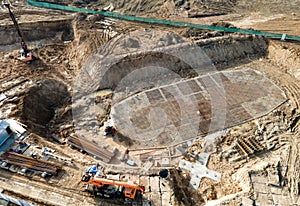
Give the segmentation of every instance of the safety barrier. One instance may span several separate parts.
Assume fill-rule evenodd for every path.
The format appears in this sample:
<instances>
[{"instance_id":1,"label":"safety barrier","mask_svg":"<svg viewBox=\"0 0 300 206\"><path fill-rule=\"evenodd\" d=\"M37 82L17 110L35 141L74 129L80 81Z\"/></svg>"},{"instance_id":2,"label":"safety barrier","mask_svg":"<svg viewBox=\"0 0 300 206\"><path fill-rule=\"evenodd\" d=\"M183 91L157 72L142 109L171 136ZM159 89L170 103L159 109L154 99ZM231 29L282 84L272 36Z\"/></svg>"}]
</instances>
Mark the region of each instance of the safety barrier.
<instances>
[{"instance_id":1,"label":"safety barrier","mask_svg":"<svg viewBox=\"0 0 300 206\"><path fill-rule=\"evenodd\" d=\"M40 2L31 0L27 0L27 4L34 6L47 8L51 9L55 9L73 12L80 12L92 14L98 14L102 15L106 17L115 18L124 20L140 22L144 23L157 24L173 26L178 27L187 27L206 30L222 31L223 32L237 33L255 35L263 36L268 38L286 40L293 40L300 41L300 36L295 36L283 34L274 33L266 32L255 30L232 28L217 26L199 24L195 24L184 22L176 22L168 20L157 19L132 16L115 13L111 12L101 11L89 10L89 9L73 7L45 2Z\"/></svg>"}]
</instances>

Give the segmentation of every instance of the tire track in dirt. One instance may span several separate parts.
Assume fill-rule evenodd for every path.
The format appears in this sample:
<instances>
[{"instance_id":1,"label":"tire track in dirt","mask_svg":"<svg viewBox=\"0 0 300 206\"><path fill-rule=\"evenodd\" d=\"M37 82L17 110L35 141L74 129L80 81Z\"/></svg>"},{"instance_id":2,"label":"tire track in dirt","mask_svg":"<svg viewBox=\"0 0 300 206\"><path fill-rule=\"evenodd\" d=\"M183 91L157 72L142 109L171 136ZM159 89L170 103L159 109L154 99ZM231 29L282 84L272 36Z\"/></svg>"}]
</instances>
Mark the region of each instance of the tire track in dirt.
<instances>
[{"instance_id":1,"label":"tire track in dirt","mask_svg":"<svg viewBox=\"0 0 300 206\"><path fill-rule=\"evenodd\" d=\"M287 94L288 97L291 102L298 111L300 108L299 100L300 94L300 85L299 87L300 81L296 79L291 75L288 73L281 70L280 69L282 68L277 66L279 65L272 65L274 64L269 65L269 63L265 64L260 62L255 62L255 67L259 70L267 74L267 76L275 82L281 87L282 87Z\"/></svg>"},{"instance_id":2,"label":"tire track in dirt","mask_svg":"<svg viewBox=\"0 0 300 206\"><path fill-rule=\"evenodd\" d=\"M47 185L45 184L41 181L35 179L35 181L29 181L28 178L22 176L16 175L14 175L9 172L5 171L1 171L1 180L3 179L0 183L1 184L3 189L14 192L14 188L9 188L11 187L6 185L14 185L18 188L18 185L23 185L27 187L38 188L38 190L42 189L40 190L48 191L53 194L59 194L65 197L76 199L80 202L84 202L84 200L89 200L89 202L93 202L92 200L92 196L87 193L84 192L79 189L70 188L66 187L62 187L54 185L53 184L49 185L49 182ZM47 204L47 202L43 202L43 205L53 205L51 204ZM40 199L35 201L40 202ZM30 196L27 197L31 198ZM15 182L16 184L13 183ZM25 194L20 194L23 195Z\"/></svg>"}]
</instances>

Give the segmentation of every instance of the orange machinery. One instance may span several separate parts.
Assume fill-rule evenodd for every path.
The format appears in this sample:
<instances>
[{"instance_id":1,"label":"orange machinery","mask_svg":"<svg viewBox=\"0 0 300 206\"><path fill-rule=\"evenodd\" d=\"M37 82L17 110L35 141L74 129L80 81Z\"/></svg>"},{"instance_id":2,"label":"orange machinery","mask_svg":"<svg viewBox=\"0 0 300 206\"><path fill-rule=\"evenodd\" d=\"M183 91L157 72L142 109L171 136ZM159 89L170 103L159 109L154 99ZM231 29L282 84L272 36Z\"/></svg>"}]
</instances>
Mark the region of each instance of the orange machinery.
<instances>
[{"instance_id":1,"label":"orange machinery","mask_svg":"<svg viewBox=\"0 0 300 206\"><path fill-rule=\"evenodd\" d=\"M96 176L92 176L89 174L84 174L82 178L82 182L87 185L93 185L93 190L97 189L97 191L108 194L111 194L105 196L112 197L111 193L115 195L113 196L122 196L124 197L132 200L136 198L137 194L145 193L145 187L134 183L135 182L126 182L118 181L107 179L103 177L95 175ZM107 189L111 187L115 188L114 192L111 192L112 190Z\"/></svg>"}]
</instances>

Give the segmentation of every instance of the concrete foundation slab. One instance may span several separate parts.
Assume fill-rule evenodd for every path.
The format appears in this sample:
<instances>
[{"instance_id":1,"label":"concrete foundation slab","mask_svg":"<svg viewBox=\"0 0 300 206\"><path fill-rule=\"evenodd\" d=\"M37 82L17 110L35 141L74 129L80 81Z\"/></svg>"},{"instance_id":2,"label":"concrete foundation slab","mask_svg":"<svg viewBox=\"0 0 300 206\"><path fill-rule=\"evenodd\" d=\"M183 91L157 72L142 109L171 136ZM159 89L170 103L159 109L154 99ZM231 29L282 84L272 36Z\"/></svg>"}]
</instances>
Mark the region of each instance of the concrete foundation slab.
<instances>
[{"instance_id":1,"label":"concrete foundation slab","mask_svg":"<svg viewBox=\"0 0 300 206\"><path fill-rule=\"evenodd\" d=\"M286 97L285 93L276 85L261 73L252 69L247 68L239 70L218 72L212 74L206 75L141 92L117 103L112 108L111 115L116 127L123 135L127 136L136 141L134 147L139 148L162 146L169 146L187 140L194 138L199 135L219 131L261 116L266 114L285 101Z\"/></svg>"}]
</instances>

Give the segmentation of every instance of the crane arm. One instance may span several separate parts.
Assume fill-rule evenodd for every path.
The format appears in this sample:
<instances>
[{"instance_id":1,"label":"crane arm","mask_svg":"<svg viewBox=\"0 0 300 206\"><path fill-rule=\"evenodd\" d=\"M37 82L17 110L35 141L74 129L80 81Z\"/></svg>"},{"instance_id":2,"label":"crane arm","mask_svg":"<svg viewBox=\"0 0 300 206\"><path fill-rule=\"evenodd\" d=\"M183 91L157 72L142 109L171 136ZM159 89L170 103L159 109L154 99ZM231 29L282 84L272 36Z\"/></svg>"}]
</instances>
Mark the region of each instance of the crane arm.
<instances>
[{"instance_id":1,"label":"crane arm","mask_svg":"<svg viewBox=\"0 0 300 206\"><path fill-rule=\"evenodd\" d=\"M24 51L25 55L26 57L27 55L30 51L28 49L23 37L18 24L16 19L13 13L10 8L10 4L6 3L4 5L8 8L9 12L9 14L13 22L19 36L20 36L21 40L21 46Z\"/></svg>"},{"instance_id":2,"label":"crane arm","mask_svg":"<svg viewBox=\"0 0 300 206\"><path fill-rule=\"evenodd\" d=\"M110 185L123 186L127 188L132 188L140 190L144 193L145 192L145 188L142 186L129 182L124 182L112 180L107 179L103 178L96 177L92 177L86 182L83 183L86 184L92 184L98 187L103 187L105 185Z\"/></svg>"}]
</instances>

